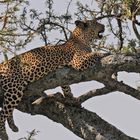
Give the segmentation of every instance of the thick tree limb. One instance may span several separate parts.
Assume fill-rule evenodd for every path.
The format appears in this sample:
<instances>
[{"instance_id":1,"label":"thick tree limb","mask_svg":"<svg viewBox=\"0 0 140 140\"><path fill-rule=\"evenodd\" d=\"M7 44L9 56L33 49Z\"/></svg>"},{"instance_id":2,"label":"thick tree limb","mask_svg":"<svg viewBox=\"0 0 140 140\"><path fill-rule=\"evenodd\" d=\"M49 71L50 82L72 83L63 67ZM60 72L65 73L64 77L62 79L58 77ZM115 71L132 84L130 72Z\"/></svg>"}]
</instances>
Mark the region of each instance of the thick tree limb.
<instances>
[{"instance_id":1,"label":"thick tree limb","mask_svg":"<svg viewBox=\"0 0 140 140\"><path fill-rule=\"evenodd\" d=\"M72 106L68 106L58 102L48 102L47 97L40 105L32 106L31 111L35 114L40 114L46 116L56 122L60 123L80 137L86 140L91 140L95 139L99 140L103 139L112 140L126 140L124 139L134 140L134 139L127 136L120 131L103 120L98 116L96 114L89 111L83 108ZM27 103L21 103L23 104L19 107L21 108L28 105L25 104ZM28 106L25 111L28 112ZM27 100L29 99L26 99L23 101Z\"/></svg>"},{"instance_id":2,"label":"thick tree limb","mask_svg":"<svg viewBox=\"0 0 140 140\"><path fill-rule=\"evenodd\" d=\"M137 140L135 139L130 137L126 135L113 126L108 123L102 119L96 114L85 109L80 107L65 105L59 102L55 101L50 101L46 98L40 105L32 105L32 102L40 96L33 96L31 97L25 96L20 104L19 103L18 109L22 111L22 112L31 113L29 114L35 115L37 114L45 116L58 123L60 123L65 127L74 133L78 136L86 140L131 140Z\"/></svg>"},{"instance_id":3,"label":"thick tree limb","mask_svg":"<svg viewBox=\"0 0 140 140\"><path fill-rule=\"evenodd\" d=\"M36 115L36 114L40 114L46 116L54 121L62 124L71 131L80 137L88 140L92 140L94 139L99 140L103 139L114 140L129 140L134 139L127 136L117 129L108 123L103 120L96 114L85 109L80 106L77 101L83 102L88 99L97 95L107 94L109 92L118 90L119 91L124 92L136 98L136 99L140 99L140 92L123 83L119 82L115 80L111 79L112 74L119 71L136 72L140 72L140 54L130 56L120 55L111 55L102 59L100 64L99 63L93 68L82 71L77 71L72 68L65 67L57 70L57 71L51 73L47 76L33 83L30 83L25 91L24 97L22 101L18 107L19 110ZM46 89L50 89L65 84L71 84L80 82L85 81L89 81L94 80L104 83L105 87L97 90L93 92L88 93L77 98L71 99L66 99L60 94L49 95L47 98L43 98L42 102L38 105L32 105L32 101L33 102L41 96ZM3 92L0 88L0 106L2 106L2 102L3 98L2 99Z\"/></svg>"}]
</instances>

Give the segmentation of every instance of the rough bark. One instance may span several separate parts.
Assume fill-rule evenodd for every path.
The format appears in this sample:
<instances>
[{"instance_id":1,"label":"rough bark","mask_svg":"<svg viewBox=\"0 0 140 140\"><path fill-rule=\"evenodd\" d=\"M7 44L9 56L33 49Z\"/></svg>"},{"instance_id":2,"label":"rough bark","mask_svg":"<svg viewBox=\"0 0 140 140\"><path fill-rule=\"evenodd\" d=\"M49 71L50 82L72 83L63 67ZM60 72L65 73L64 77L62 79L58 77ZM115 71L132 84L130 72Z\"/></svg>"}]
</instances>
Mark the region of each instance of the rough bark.
<instances>
[{"instance_id":1,"label":"rough bark","mask_svg":"<svg viewBox=\"0 0 140 140\"><path fill-rule=\"evenodd\" d=\"M102 119L96 114L85 109L81 107L82 103L92 97L107 94L113 91L120 91L133 97L139 100L140 98L140 92L137 90L123 83L111 78L111 77L114 72L117 73L118 71L137 72L137 74L140 70L140 54L127 56L122 54L117 55L111 55L104 58L93 68L88 69L83 71L77 71L72 68L65 67L57 70L58 71L53 72L39 80L33 83L30 83L25 91L25 93L22 101L18 107L18 109L24 112L29 113L33 115L40 114L45 116L51 119L56 122L60 123L78 136L84 139L89 140L105 140L103 139L112 140L134 140L134 138L129 137L119 130ZM59 93L54 94L45 96L38 98L43 94L46 89L54 88L61 85L66 84L71 84L85 81L89 81L94 80L104 83L105 87L91 91L80 96L76 98L65 98ZM2 105L3 93L2 89L0 89L0 106Z\"/></svg>"}]
</instances>

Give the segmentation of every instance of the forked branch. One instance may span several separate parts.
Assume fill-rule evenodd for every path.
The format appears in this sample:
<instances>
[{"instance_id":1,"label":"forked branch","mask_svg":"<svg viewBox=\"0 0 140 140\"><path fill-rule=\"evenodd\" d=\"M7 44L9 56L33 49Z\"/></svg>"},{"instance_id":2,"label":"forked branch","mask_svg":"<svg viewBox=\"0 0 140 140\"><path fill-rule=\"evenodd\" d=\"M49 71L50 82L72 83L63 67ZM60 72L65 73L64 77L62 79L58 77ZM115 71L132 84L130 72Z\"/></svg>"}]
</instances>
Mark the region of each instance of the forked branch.
<instances>
[{"instance_id":1,"label":"forked branch","mask_svg":"<svg viewBox=\"0 0 140 140\"><path fill-rule=\"evenodd\" d=\"M86 140L98 139L119 140L121 139L136 140L126 135L122 132L102 119L96 114L85 109L80 106L81 103L95 96L99 95L103 95L111 92L112 91L120 91L125 93L139 100L140 98L140 92L133 88L123 83L110 78L114 72L122 71L135 72L140 72L140 54L127 56L120 54L118 55L111 55L106 57L102 59L100 64L97 65L93 68L82 71L77 71L72 68L68 67L61 68L56 71L51 73L45 77L33 83L29 84L26 90L22 101L17 108L23 112L29 113L33 115L40 114L45 116L56 122L60 123L78 136ZM48 97L43 97L41 102L38 105L32 104L34 101L41 97L42 93L47 89L49 89L66 84L70 84L77 83L85 81L89 81L94 80L104 83L105 87L85 94L73 99L69 98L69 99L64 98L61 94L58 93L53 95L48 95ZM0 88L0 104L3 100L2 96L3 92Z\"/></svg>"}]
</instances>

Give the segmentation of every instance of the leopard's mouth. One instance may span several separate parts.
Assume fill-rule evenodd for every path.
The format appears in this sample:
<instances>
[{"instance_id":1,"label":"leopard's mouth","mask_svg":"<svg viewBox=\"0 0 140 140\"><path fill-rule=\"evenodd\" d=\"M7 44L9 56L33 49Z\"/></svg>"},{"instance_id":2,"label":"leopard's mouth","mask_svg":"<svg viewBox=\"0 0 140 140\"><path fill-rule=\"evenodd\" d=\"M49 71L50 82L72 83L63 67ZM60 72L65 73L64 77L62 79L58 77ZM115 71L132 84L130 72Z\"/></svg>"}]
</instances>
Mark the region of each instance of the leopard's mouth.
<instances>
[{"instance_id":1,"label":"leopard's mouth","mask_svg":"<svg viewBox=\"0 0 140 140\"><path fill-rule=\"evenodd\" d=\"M98 37L101 39L103 36L104 30L105 32L104 28L98 32Z\"/></svg>"}]
</instances>

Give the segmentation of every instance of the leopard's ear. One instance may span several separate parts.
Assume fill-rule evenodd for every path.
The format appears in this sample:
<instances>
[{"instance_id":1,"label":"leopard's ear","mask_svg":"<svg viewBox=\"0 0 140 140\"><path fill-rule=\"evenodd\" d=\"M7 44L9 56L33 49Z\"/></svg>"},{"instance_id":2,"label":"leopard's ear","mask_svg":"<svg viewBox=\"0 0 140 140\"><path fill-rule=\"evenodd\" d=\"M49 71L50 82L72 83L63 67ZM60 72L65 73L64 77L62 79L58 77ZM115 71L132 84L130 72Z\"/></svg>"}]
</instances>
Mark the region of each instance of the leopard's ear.
<instances>
[{"instance_id":1,"label":"leopard's ear","mask_svg":"<svg viewBox=\"0 0 140 140\"><path fill-rule=\"evenodd\" d=\"M76 26L81 28L83 29L88 26L87 25L85 22L78 20L76 20L75 23Z\"/></svg>"}]
</instances>

